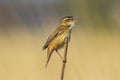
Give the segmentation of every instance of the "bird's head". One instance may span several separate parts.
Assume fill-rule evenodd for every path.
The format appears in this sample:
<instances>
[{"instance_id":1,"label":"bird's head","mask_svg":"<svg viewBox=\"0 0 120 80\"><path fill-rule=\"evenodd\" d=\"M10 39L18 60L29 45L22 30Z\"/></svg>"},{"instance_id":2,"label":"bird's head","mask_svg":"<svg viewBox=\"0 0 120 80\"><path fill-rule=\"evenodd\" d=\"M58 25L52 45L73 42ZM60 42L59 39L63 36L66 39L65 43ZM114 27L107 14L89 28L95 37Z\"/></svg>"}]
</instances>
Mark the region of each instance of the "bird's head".
<instances>
[{"instance_id":1,"label":"bird's head","mask_svg":"<svg viewBox=\"0 0 120 80\"><path fill-rule=\"evenodd\" d=\"M65 17L61 20L61 25L67 26L74 27L76 22L79 21L77 19L78 17L67 16Z\"/></svg>"}]
</instances>

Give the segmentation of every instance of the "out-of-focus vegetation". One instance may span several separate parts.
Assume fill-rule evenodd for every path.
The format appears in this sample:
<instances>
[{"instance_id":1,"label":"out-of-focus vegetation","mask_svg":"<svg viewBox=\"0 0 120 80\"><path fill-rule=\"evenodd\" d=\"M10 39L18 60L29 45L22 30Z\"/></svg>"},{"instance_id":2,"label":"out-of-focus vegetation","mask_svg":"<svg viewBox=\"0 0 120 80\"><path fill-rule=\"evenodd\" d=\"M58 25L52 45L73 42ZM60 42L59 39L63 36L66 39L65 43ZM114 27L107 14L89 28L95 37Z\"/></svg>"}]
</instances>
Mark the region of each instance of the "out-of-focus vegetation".
<instances>
[{"instance_id":1,"label":"out-of-focus vegetation","mask_svg":"<svg viewBox=\"0 0 120 80\"><path fill-rule=\"evenodd\" d=\"M54 30L59 24L61 18L68 15L79 16L79 21L76 25L72 32L72 37L71 41L69 45L68 54L68 61L65 73L65 80L120 80L120 54L120 8L120 0L0 0L0 80L58 80L60 77L60 73L62 65L61 60L58 55L54 53L47 69L44 67L46 59L46 52L41 49L47 38ZM62 49L60 52L63 53Z\"/></svg>"},{"instance_id":2,"label":"out-of-focus vegetation","mask_svg":"<svg viewBox=\"0 0 120 80\"><path fill-rule=\"evenodd\" d=\"M64 16L68 15L79 16L80 20L80 23L91 28L99 30L102 28L102 29L115 30L119 31L119 18L120 12L119 7L119 1L117 0L73 0L68 0L62 1L64 0L59 1L55 0L34 0L36 1L30 0L23 1L17 0L12 0L8 1L6 0L4 1L2 0L0 4L0 24L1 26L21 24L25 24L29 26L33 25L46 25L46 21L49 24L53 24L49 21L53 21L53 22L59 19ZM35 26L31 26L33 27Z\"/></svg>"}]
</instances>

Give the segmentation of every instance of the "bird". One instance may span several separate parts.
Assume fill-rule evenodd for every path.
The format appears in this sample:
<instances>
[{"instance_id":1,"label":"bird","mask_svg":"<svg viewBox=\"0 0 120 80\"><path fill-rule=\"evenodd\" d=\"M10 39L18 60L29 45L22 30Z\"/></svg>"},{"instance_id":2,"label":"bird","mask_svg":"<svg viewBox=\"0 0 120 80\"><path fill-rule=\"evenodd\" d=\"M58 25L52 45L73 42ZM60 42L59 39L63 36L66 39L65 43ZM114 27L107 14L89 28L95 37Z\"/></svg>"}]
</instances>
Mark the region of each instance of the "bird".
<instances>
[{"instance_id":1,"label":"bird","mask_svg":"<svg viewBox=\"0 0 120 80\"><path fill-rule=\"evenodd\" d=\"M47 66L50 60L51 56L54 51L56 51L56 52L60 57L62 59L63 61L63 59L59 52L57 51L62 48L63 48L66 42L70 42L71 32L72 28L76 25L75 24L78 20L77 21L78 16L76 17L70 16L66 16L62 18L59 25L55 30L48 38L42 49L44 50L47 49L47 59L45 67L47 68Z\"/></svg>"}]
</instances>

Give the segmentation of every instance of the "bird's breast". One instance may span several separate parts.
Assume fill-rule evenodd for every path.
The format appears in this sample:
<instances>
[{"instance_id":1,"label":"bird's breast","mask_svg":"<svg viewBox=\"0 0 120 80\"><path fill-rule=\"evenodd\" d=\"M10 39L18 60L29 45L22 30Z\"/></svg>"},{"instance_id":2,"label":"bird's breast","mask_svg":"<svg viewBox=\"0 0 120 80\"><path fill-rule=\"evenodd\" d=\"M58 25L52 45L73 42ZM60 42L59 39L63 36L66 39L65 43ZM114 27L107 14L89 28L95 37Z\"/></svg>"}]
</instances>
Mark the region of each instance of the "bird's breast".
<instances>
[{"instance_id":1,"label":"bird's breast","mask_svg":"<svg viewBox=\"0 0 120 80\"><path fill-rule=\"evenodd\" d=\"M64 42L67 37L69 41L70 37L70 31L65 31L65 32L56 37L51 43L50 46L52 46L56 48L61 47L59 46L64 46Z\"/></svg>"},{"instance_id":2,"label":"bird's breast","mask_svg":"<svg viewBox=\"0 0 120 80\"><path fill-rule=\"evenodd\" d=\"M64 43L64 41L67 37L68 39L70 35L70 33L66 31L67 32L65 32L57 37L55 40L55 42L59 44Z\"/></svg>"}]
</instances>

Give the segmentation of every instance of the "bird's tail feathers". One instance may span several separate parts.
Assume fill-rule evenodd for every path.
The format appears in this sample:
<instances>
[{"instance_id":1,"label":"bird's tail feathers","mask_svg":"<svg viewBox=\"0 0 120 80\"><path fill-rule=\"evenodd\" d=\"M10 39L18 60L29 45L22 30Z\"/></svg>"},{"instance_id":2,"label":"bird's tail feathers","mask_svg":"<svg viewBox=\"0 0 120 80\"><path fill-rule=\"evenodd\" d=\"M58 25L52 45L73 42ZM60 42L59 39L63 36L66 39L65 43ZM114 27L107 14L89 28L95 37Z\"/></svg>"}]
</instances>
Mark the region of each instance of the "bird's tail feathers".
<instances>
[{"instance_id":1,"label":"bird's tail feathers","mask_svg":"<svg viewBox=\"0 0 120 80\"><path fill-rule=\"evenodd\" d=\"M54 49L49 52L49 50L47 54L47 59L45 67L47 68L47 66L49 62Z\"/></svg>"}]
</instances>

